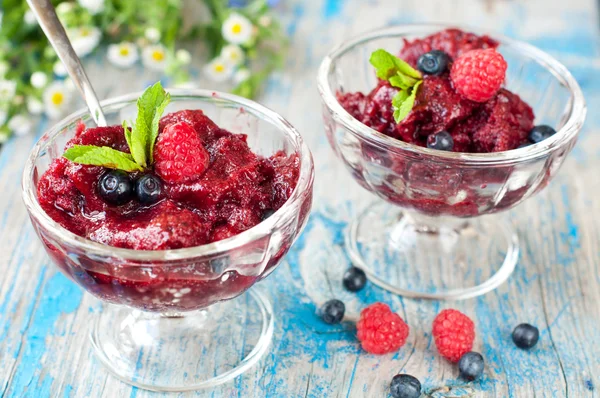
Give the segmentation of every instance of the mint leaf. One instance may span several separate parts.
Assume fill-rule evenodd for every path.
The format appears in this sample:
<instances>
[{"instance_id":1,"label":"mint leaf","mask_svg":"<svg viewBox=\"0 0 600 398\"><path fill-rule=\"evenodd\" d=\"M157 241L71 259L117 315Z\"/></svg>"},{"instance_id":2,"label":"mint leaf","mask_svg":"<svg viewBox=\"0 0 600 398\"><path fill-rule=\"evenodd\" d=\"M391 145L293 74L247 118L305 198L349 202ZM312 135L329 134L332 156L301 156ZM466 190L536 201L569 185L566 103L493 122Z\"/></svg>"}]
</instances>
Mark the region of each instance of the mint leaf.
<instances>
[{"instance_id":1,"label":"mint leaf","mask_svg":"<svg viewBox=\"0 0 600 398\"><path fill-rule=\"evenodd\" d=\"M378 49L371 54L370 62L376 69L376 73L379 78L384 80L388 80L395 75L403 75L415 79L422 79L421 73L413 68L407 63L399 58L382 49Z\"/></svg>"},{"instance_id":2,"label":"mint leaf","mask_svg":"<svg viewBox=\"0 0 600 398\"><path fill-rule=\"evenodd\" d=\"M135 162L130 154L118 151L110 147L100 147L89 145L75 145L64 152L63 157L75 163L89 165L99 166L127 171L133 171L142 170L142 167Z\"/></svg>"},{"instance_id":3,"label":"mint leaf","mask_svg":"<svg viewBox=\"0 0 600 398\"><path fill-rule=\"evenodd\" d=\"M417 82L418 80L408 76L404 75L396 74L398 75L391 76L389 79L390 84L394 87L396 87L400 88L404 90L409 89L414 86Z\"/></svg>"},{"instance_id":4,"label":"mint leaf","mask_svg":"<svg viewBox=\"0 0 600 398\"><path fill-rule=\"evenodd\" d=\"M394 118L397 124L398 123L405 119L412 109L415 101L417 92L423 80L420 80L412 87L409 95L407 90L402 90L397 93L392 100L392 104L394 109Z\"/></svg>"},{"instance_id":5,"label":"mint leaf","mask_svg":"<svg viewBox=\"0 0 600 398\"><path fill-rule=\"evenodd\" d=\"M123 129L124 131L124 135L127 143L129 148L131 148L131 131L128 126L128 122L124 120L122 124Z\"/></svg>"},{"instance_id":6,"label":"mint leaf","mask_svg":"<svg viewBox=\"0 0 600 398\"><path fill-rule=\"evenodd\" d=\"M170 101L170 97L163 88L160 82L158 82L147 88L137 102L138 111L135 123L132 129L129 144L133 159L141 166L146 167L148 162L152 160L152 152L155 140L158 134L158 122L165 108Z\"/></svg>"}]
</instances>

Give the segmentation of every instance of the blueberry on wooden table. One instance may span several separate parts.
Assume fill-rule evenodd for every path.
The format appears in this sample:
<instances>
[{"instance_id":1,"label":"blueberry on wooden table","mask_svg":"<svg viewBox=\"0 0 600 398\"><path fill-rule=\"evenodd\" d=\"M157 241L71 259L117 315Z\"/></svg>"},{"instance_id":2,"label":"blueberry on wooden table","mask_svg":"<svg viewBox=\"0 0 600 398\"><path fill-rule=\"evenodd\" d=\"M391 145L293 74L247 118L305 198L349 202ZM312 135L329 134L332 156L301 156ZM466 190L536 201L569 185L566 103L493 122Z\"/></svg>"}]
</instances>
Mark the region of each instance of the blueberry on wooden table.
<instances>
[{"instance_id":1,"label":"blueberry on wooden table","mask_svg":"<svg viewBox=\"0 0 600 398\"><path fill-rule=\"evenodd\" d=\"M398 374L393 377L390 386L390 392L393 398L419 398L421 395L421 384L418 379L410 375L406 374Z\"/></svg>"},{"instance_id":2,"label":"blueberry on wooden table","mask_svg":"<svg viewBox=\"0 0 600 398\"><path fill-rule=\"evenodd\" d=\"M345 306L343 302L337 299L333 299L324 303L321 307L318 312L323 321L329 324L337 324L341 322L344 316L345 312Z\"/></svg>"},{"instance_id":3,"label":"blueberry on wooden table","mask_svg":"<svg viewBox=\"0 0 600 398\"><path fill-rule=\"evenodd\" d=\"M351 267L344 273L343 280L343 285L347 291L355 292L359 291L364 288L367 281L367 278L365 272L359 268L355 267Z\"/></svg>"},{"instance_id":4,"label":"blueberry on wooden table","mask_svg":"<svg viewBox=\"0 0 600 398\"><path fill-rule=\"evenodd\" d=\"M461 357L458 363L460 377L464 379L469 381L474 380L478 378L483 374L484 366L484 360L481 354L474 352L468 352Z\"/></svg>"},{"instance_id":5,"label":"blueberry on wooden table","mask_svg":"<svg viewBox=\"0 0 600 398\"><path fill-rule=\"evenodd\" d=\"M539 330L534 326L527 323L522 323L517 326L513 331L512 336L513 341L517 347L524 349L529 349L536 345L539 339Z\"/></svg>"}]
</instances>

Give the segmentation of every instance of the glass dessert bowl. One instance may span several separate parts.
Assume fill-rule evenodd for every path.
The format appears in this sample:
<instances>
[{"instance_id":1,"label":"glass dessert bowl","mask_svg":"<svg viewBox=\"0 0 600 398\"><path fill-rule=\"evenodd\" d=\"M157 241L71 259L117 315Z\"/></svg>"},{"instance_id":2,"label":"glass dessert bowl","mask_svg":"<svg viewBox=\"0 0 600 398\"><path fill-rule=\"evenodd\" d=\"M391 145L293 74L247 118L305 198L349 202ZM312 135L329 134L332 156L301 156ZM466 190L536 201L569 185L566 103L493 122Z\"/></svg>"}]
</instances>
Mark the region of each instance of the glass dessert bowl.
<instances>
[{"instance_id":1,"label":"glass dessert bowl","mask_svg":"<svg viewBox=\"0 0 600 398\"><path fill-rule=\"evenodd\" d=\"M62 272L90 293L106 303L91 330L91 341L100 360L118 378L139 387L160 391L184 391L213 386L231 380L256 363L268 348L273 332L273 312L270 302L258 291L245 291L272 272L291 247L305 225L311 208L314 171L310 151L296 130L279 115L256 103L236 96L206 90L168 90L172 97L165 113L188 109L200 109L222 129L247 135L247 144L255 154L266 157L279 153L298 158L298 176L295 188L285 203L257 225L234 236L199 246L166 250L135 250L104 245L77 235L64 228L41 208L38 196L38 183L53 161L62 156L65 144L77 134L80 123L93 124L87 111L76 112L59 123L43 135L32 151L24 169L23 182L23 197L33 225L51 259ZM124 120L135 119L137 93L102 102L108 124L120 124Z\"/></svg>"},{"instance_id":2,"label":"glass dessert bowl","mask_svg":"<svg viewBox=\"0 0 600 398\"><path fill-rule=\"evenodd\" d=\"M322 101L325 130L331 146L355 179L361 186L384 200L370 206L351 222L346 237L346 244L353 263L364 270L374 283L394 293L408 297L434 299L465 299L489 292L505 281L514 270L519 255L519 240L511 226L500 217L488 215L512 208L545 187L554 176L573 147L585 118L585 103L579 85L564 66L547 54L528 44L500 36L492 36L508 65L504 87L515 93L534 109L536 124L554 126L558 132L540 142L508 151L477 153L442 151L407 143L371 128L354 118L340 102L338 97L347 93L368 92L379 84L369 57L377 48L395 52L402 49L403 40L419 39L451 27L437 24L421 24L392 27L370 32L349 40L333 50L322 62L318 76L318 86ZM484 34L481 30L468 28L469 33Z\"/></svg>"}]
</instances>

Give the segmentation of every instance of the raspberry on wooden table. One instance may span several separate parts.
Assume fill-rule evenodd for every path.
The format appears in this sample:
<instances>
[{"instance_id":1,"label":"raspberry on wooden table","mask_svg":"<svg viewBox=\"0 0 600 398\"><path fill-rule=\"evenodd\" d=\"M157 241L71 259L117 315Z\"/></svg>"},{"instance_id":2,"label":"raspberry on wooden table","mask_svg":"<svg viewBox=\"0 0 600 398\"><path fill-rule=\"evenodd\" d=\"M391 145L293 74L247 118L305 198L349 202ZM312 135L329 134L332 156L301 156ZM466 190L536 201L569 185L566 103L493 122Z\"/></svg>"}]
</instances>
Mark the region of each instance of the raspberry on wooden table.
<instances>
[{"instance_id":1,"label":"raspberry on wooden table","mask_svg":"<svg viewBox=\"0 0 600 398\"><path fill-rule=\"evenodd\" d=\"M432 332L438 352L445 358L454 363L458 362L463 355L472 349L475 336L475 327L473 321L468 317L459 311L452 309L447 309L440 312L433 321L433 328Z\"/></svg>"},{"instance_id":2,"label":"raspberry on wooden table","mask_svg":"<svg viewBox=\"0 0 600 398\"><path fill-rule=\"evenodd\" d=\"M368 352L374 354L383 354L396 351L405 344L409 333L409 326L403 321L399 315L391 311L390 307L386 304L382 303L375 303L362 310L357 325L357 336L363 348Z\"/></svg>"},{"instance_id":3,"label":"raspberry on wooden table","mask_svg":"<svg viewBox=\"0 0 600 398\"><path fill-rule=\"evenodd\" d=\"M505 79L507 67L507 64L502 55L494 49L480 49L466 52L453 63L450 74L454 87L458 93L470 100L477 102L485 102L491 99L498 91L501 87Z\"/></svg>"},{"instance_id":4,"label":"raspberry on wooden table","mask_svg":"<svg viewBox=\"0 0 600 398\"><path fill-rule=\"evenodd\" d=\"M179 122L167 126L158 136L154 152L155 166L156 173L165 181L169 183L177 183L193 181L199 178L209 165L210 157L209 153L205 149L202 141L195 129L186 122Z\"/></svg>"}]
</instances>

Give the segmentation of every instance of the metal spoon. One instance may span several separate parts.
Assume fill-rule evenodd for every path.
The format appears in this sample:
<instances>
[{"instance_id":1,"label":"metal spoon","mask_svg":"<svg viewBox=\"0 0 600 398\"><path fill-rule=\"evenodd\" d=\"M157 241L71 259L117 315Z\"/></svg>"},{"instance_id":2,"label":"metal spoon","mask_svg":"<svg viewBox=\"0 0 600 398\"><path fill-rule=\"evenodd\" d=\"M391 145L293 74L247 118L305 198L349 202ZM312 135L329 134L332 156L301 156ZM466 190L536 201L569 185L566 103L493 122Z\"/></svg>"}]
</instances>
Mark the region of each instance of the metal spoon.
<instances>
[{"instance_id":1,"label":"metal spoon","mask_svg":"<svg viewBox=\"0 0 600 398\"><path fill-rule=\"evenodd\" d=\"M69 75L80 92L91 114L92 118L97 126L106 126L107 122L96 95L83 67L79 58L74 50L63 26L57 16L55 9L50 0L26 0L48 39L60 59L64 65Z\"/></svg>"}]
</instances>

